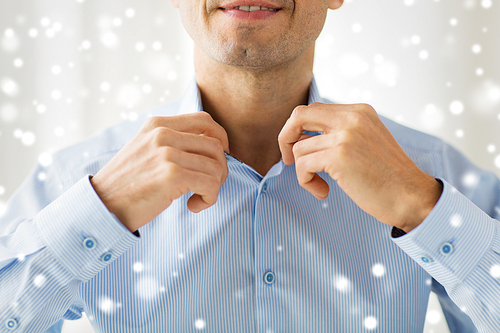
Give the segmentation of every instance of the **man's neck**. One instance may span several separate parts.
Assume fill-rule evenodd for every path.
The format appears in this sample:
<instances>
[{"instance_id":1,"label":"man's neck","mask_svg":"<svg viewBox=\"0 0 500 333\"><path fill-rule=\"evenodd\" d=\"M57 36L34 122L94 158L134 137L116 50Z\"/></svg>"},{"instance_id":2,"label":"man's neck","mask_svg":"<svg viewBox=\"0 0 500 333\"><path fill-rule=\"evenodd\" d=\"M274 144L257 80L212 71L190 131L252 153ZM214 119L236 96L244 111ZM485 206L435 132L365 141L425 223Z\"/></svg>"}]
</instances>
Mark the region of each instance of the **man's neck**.
<instances>
[{"instance_id":1,"label":"man's neck","mask_svg":"<svg viewBox=\"0 0 500 333\"><path fill-rule=\"evenodd\" d=\"M299 105L306 105L308 101L309 88L312 78L312 70L314 51L314 46L291 63L282 65L278 68L263 70L230 66L221 63L209 58L198 49L195 49L195 66L198 86L200 90L204 110L208 112L227 132L232 155L253 168L262 175L266 174L272 166L280 160L281 156L278 144L278 135L294 108Z\"/></svg>"}]
</instances>

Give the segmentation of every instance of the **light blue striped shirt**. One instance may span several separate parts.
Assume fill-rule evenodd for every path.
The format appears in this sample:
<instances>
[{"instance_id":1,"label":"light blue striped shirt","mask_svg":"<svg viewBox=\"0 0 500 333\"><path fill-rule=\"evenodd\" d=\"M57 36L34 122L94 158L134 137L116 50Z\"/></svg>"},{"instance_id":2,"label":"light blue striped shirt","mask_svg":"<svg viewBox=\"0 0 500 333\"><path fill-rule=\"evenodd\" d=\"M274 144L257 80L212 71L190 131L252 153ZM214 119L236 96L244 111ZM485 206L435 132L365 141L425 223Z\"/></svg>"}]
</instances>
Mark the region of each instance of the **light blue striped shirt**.
<instances>
[{"instance_id":1,"label":"light blue striped shirt","mask_svg":"<svg viewBox=\"0 0 500 333\"><path fill-rule=\"evenodd\" d=\"M383 121L406 152L421 169L443 181L444 191L437 205L419 227L400 237L391 236L391 227L381 223L361 210L326 173L321 175L331 187L327 200L319 201L299 186L294 167L278 162L264 177L228 154L229 175L215 205L197 214L191 213L186 206L188 195L181 197L150 223L139 229L140 238L130 232L104 207L88 179L108 162L137 132L146 118L155 115L170 116L202 110L199 92L194 81L182 98L143 114L135 121L122 122L54 155L51 165L38 165L7 203L7 209L0 219L0 332L60 332L62 319L78 319L84 311L96 332L404 332L422 332L431 288L437 293L452 332L476 332L469 315L480 332L500 332L500 221L500 183L494 174L477 168L454 149L438 139L404 127L382 117ZM309 102L329 102L320 96L313 80Z\"/></svg>"}]
</instances>

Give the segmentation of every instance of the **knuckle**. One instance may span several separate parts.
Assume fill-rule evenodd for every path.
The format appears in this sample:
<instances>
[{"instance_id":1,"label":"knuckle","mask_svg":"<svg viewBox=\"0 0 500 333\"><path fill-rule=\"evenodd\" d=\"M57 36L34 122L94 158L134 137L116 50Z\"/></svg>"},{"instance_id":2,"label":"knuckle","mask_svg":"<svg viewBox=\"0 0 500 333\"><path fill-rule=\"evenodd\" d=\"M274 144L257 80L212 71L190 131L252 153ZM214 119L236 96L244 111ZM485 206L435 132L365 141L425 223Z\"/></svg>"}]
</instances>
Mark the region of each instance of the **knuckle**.
<instances>
[{"instance_id":1,"label":"knuckle","mask_svg":"<svg viewBox=\"0 0 500 333\"><path fill-rule=\"evenodd\" d=\"M349 146L350 146L348 142L343 141L343 142L338 143L335 148L335 155L338 160L345 160L349 154Z\"/></svg>"},{"instance_id":2,"label":"knuckle","mask_svg":"<svg viewBox=\"0 0 500 333\"><path fill-rule=\"evenodd\" d=\"M144 122L143 127L150 130L151 129L158 127L160 122L161 117L157 116L152 116L154 117L150 117Z\"/></svg>"},{"instance_id":3,"label":"knuckle","mask_svg":"<svg viewBox=\"0 0 500 333\"><path fill-rule=\"evenodd\" d=\"M199 117L205 121L213 121L213 119L211 115L207 112L206 111L202 111L194 114L195 116Z\"/></svg>"},{"instance_id":4,"label":"knuckle","mask_svg":"<svg viewBox=\"0 0 500 333\"><path fill-rule=\"evenodd\" d=\"M359 103L360 110L365 114L369 116L374 116L376 115L378 117L377 113L374 108L371 105L364 103L360 104Z\"/></svg>"},{"instance_id":5,"label":"knuckle","mask_svg":"<svg viewBox=\"0 0 500 333\"><path fill-rule=\"evenodd\" d=\"M214 205L217 201L217 195L212 195L214 196L210 196L206 197L205 201L209 206L209 207Z\"/></svg>"},{"instance_id":6,"label":"knuckle","mask_svg":"<svg viewBox=\"0 0 500 333\"><path fill-rule=\"evenodd\" d=\"M163 146L167 137L169 136L170 132L167 128L161 127L155 127L150 131L152 136L152 140L151 141L158 147L159 147Z\"/></svg>"},{"instance_id":7,"label":"knuckle","mask_svg":"<svg viewBox=\"0 0 500 333\"><path fill-rule=\"evenodd\" d=\"M219 163L215 163L215 168L217 176L221 179L224 174L226 170L226 168L222 165Z\"/></svg>"},{"instance_id":8,"label":"knuckle","mask_svg":"<svg viewBox=\"0 0 500 333\"><path fill-rule=\"evenodd\" d=\"M166 147L162 147L161 154L160 154L162 158L163 161L174 161L176 157L177 153L176 149L168 146L164 146Z\"/></svg>"},{"instance_id":9,"label":"knuckle","mask_svg":"<svg viewBox=\"0 0 500 333\"><path fill-rule=\"evenodd\" d=\"M295 107L293 111L291 116L294 117L298 117L302 116L307 109L308 107L304 105L300 105L296 107Z\"/></svg>"},{"instance_id":10,"label":"knuckle","mask_svg":"<svg viewBox=\"0 0 500 333\"><path fill-rule=\"evenodd\" d=\"M212 143L215 149L219 151L223 151L224 148L223 147L222 143L219 139L211 138L210 138L212 141Z\"/></svg>"},{"instance_id":11,"label":"knuckle","mask_svg":"<svg viewBox=\"0 0 500 333\"><path fill-rule=\"evenodd\" d=\"M353 137L353 135L352 131L345 129L340 131L339 130L338 136L339 138L338 143L340 144L344 144L351 141Z\"/></svg>"},{"instance_id":12,"label":"knuckle","mask_svg":"<svg viewBox=\"0 0 500 333\"><path fill-rule=\"evenodd\" d=\"M182 177L183 171L184 171L182 167L181 167L177 164L173 162L167 162L165 166L165 175L166 181L172 182L170 181L176 180Z\"/></svg>"},{"instance_id":13,"label":"knuckle","mask_svg":"<svg viewBox=\"0 0 500 333\"><path fill-rule=\"evenodd\" d=\"M207 180L206 184L207 188L209 188L211 193L214 193L213 197L216 199L221 185L220 178L214 176L210 176Z\"/></svg>"},{"instance_id":14,"label":"knuckle","mask_svg":"<svg viewBox=\"0 0 500 333\"><path fill-rule=\"evenodd\" d=\"M293 155L296 157L298 157L300 154L303 144L301 142L303 141L299 141L294 144L293 143L292 149Z\"/></svg>"},{"instance_id":15,"label":"knuckle","mask_svg":"<svg viewBox=\"0 0 500 333\"><path fill-rule=\"evenodd\" d=\"M307 159L303 157L299 157L295 159L295 164L297 175L299 176L303 170L307 170Z\"/></svg>"},{"instance_id":16,"label":"knuckle","mask_svg":"<svg viewBox=\"0 0 500 333\"><path fill-rule=\"evenodd\" d=\"M362 111L358 110L351 113L351 118L354 126L359 127L363 127L366 123L368 119L367 115Z\"/></svg>"}]
</instances>

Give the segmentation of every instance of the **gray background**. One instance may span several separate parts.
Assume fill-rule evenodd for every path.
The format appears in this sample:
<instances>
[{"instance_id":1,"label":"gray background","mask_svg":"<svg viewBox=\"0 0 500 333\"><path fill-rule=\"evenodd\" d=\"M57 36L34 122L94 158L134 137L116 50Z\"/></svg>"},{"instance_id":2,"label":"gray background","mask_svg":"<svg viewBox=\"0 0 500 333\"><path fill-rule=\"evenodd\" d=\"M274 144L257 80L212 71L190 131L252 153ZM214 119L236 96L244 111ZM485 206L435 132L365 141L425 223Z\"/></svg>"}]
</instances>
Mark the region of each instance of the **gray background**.
<instances>
[{"instance_id":1,"label":"gray background","mask_svg":"<svg viewBox=\"0 0 500 333\"><path fill-rule=\"evenodd\" d=\"M184 31L177 12L167 0L0 0L0 215L6 202L36 162L50 163L50 154L122 119L134 119L137 114L181 95L192 76L192 42ZM500 67L495 63L500 57L500 4L494 0L399 0L389 1L347 0L340 10L330 12L325 28L318 41L315 74L322 94L339 103L369 103L380 113L406 125L440 137L455 146L478 165L500 174ZM438 305L431 297L425 332L448 332ZM83 319L65 325L65 332L92 332Z\"/></svg>"}]
</instances>

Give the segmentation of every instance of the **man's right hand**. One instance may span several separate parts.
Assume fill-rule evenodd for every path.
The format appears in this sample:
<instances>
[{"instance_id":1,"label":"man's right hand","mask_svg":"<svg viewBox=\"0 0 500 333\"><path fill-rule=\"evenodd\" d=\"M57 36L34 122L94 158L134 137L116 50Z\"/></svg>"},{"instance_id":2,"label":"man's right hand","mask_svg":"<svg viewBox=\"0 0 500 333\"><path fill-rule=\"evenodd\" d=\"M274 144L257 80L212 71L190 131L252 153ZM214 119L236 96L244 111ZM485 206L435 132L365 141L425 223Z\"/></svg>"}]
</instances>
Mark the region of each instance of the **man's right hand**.
<instances>
[{"instance_id":1,"label":"man's right hand","mask_svg":"<svg viewBox=\"0 0 500 333\"><path fill-rule=\"evenodd\" d=\"M134 137L91 179L91 183L104 204L132 233L153 219L169 206L176 199L190 191L194 193L187 202L189 210L196 213L211 206L216 203L220 188L228 176L228 166L223 152L229 153L229 145L226 131L205 112L166 117L153 117L148 119Z\"/></svg>"}]
</instances>

